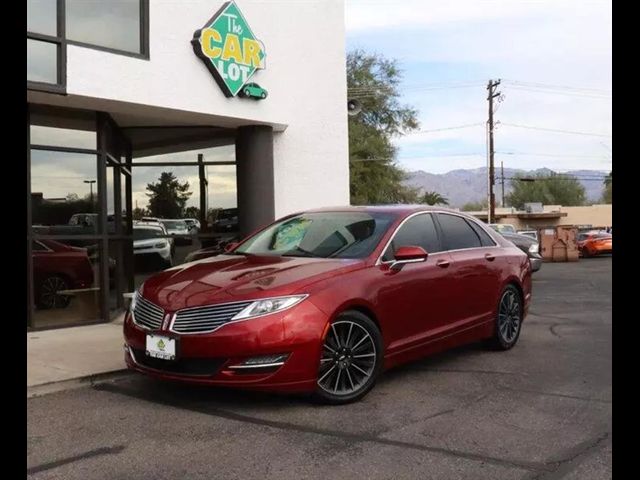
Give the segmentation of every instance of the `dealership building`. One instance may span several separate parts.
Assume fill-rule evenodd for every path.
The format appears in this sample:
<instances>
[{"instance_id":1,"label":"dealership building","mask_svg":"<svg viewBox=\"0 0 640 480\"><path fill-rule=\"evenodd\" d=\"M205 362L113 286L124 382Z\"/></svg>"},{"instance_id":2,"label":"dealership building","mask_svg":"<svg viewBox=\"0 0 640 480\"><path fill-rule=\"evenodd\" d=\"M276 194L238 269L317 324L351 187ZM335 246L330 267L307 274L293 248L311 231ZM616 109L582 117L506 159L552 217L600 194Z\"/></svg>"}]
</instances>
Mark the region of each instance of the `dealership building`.
<instances>
[{"instance_id":1,"label":"dealership building","mask_svg":"<svg viewBox=\"0 0 640 480\"><path fill-rule=\"evenodd\" d=\"M307 208L349 204L349 186L345 59L344 1L340 0L240 0L233 2L210 0L28 0L27 46L28 328L39 329L110 321L123 312L124 295L155 271L190 260L192 253L215 243L221 235L211 214L227 208L238 220L227 224L229 238L243 235L281 216ZM171 236L166 224L136 221L142 216L176 219L192 218L200 223L181 239ZM172 255L156 265L150 260L165 245Z\"/></svg>"}]
</instances>

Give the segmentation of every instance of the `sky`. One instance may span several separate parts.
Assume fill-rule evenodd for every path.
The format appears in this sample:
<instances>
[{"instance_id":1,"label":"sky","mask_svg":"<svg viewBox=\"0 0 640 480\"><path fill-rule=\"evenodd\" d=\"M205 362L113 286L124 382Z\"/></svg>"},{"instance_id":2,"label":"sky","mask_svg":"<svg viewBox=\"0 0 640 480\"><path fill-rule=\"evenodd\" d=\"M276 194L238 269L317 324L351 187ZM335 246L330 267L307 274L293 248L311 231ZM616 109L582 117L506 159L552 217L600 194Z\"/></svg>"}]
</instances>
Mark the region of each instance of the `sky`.
<instances>
[{"instance_id":1,"label":"sky","mask_svg":"<svg viewBox=\"0 0 640 480\"><path fill-rule=\"evenodd\" d=\"M348 50L357 48L396 60L403 73L400 101L419 110L420 131L397 139L398 163L406 169L442 173L455 169L484 167L487 163L486 126L488 107L486 86L489 79L503 79L498 89L504 96L496 105L495 154L496 165L503 161L505 168L531 169L545 167L560 171L582 169L609 170L611 166L611 94L612 86L611 61L611 0L451 0L447 2L427 0L346 0L345 18ZM536 128L571 131L579 134L552 132Z\"/></svg>"}]
</instances>

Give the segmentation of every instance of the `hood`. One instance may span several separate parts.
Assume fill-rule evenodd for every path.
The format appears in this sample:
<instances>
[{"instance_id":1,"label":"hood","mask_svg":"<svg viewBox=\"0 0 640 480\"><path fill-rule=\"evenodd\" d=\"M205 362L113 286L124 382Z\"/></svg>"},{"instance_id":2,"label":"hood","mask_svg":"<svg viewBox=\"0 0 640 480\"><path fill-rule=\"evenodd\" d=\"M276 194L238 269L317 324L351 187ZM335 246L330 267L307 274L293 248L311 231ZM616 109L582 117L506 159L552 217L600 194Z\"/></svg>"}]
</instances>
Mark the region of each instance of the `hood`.
<instances>
[{"instance_id":1,"label":"hood","mask_svg":"<svg viewBox=\"0 0 640 480\"><path fill-rule=\"evenodd\" d=\"M291 257L263 256L220 255L175 267L150 277L144 284L142 293L145 298L166 310L173 311L184 308L224 302L247 300L300 293L307 286L323 279L363 267L365 260L307 258Z\"/></svg>"}]
</instances>

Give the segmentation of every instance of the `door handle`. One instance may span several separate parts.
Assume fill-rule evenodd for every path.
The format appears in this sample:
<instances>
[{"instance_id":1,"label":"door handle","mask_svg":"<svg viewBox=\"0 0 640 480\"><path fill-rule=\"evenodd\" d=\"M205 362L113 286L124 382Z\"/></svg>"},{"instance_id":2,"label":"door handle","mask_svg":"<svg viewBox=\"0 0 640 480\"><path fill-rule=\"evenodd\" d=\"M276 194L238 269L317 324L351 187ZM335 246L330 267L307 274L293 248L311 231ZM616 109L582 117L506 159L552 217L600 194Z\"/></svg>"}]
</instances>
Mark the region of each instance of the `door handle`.
<instances>
[{"instance_id":1,"label":"door handle","mask_svg":"<svg viewBox=\"0 0 640 480\"><path fill-rule=\"evenodd\" d=\"M448 267L450 263L448 260L441 259L436 262L436 266L443 268L447 268Z\"/></svg>"},{"instance_id":2,"label":"door handle","mask_svg":"<svg viewBox=\"0 0 640 480\"><path fill-rule=\"evenodd\" d=\"M490 253L486 253L485 255L485 259L488 261L494 261L496 257L492 254Z\"/></svg>"}]
</instances>

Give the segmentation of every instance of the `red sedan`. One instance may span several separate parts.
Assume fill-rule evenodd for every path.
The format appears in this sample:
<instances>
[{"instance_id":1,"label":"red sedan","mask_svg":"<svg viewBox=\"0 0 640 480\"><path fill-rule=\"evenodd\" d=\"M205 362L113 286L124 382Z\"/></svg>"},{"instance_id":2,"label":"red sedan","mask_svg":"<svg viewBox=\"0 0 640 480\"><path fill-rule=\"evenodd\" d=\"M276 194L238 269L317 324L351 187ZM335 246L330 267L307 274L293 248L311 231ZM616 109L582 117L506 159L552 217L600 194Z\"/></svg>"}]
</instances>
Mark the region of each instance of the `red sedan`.
<instances>
[{"instance_id":1,"label":"red sedan","mask_svg":"<svg viewBox=\"0 0 640 480\"><path fill-rule=\"evenodd\" d=\"M194 383L278 391L312 392L328 403L345 403L365 396L384 369L462 344L485 339L494 349L506 350L516 345L531 298L531 267L526 254L473 217L446 209L401 206L395 207L353 207L315 210L288 216L252 235L222 255L174 267L150 278L137 290L124 323L125 357L128 367L158 378Z\"/></svg>"}]
</instances>

